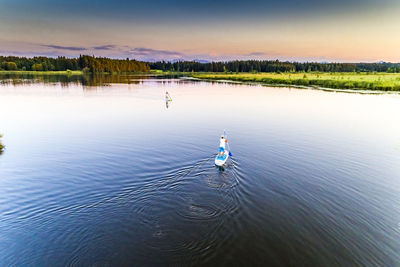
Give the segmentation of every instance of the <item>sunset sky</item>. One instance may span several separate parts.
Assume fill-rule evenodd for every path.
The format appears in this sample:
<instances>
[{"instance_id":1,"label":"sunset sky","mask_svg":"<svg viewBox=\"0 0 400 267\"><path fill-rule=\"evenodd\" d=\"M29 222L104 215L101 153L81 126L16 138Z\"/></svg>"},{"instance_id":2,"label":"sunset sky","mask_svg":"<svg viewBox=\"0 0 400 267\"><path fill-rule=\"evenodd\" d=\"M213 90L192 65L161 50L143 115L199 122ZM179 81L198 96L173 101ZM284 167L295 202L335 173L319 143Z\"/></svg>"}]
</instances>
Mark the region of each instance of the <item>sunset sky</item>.
<instances>
[{"instance_id":1,"label":"sunset sky","mask_svg":"<svg viewBox=\"0 0 400 267\"><path fill-rule=\"evenodd\" d=\"M172 60L179 59L192 60L275 59L295 61L344 62L374 62L381 61L400 62L400 0L339 0L335 1L311 0L252 0L248 1L224 0L185 1L181 0L165 1L160 0L144 1L106 1L14 0L0 0L0 55L37 56L75 56L82 54L120 58L133 58L141 60Z\"/></svg>"}]
</instances>

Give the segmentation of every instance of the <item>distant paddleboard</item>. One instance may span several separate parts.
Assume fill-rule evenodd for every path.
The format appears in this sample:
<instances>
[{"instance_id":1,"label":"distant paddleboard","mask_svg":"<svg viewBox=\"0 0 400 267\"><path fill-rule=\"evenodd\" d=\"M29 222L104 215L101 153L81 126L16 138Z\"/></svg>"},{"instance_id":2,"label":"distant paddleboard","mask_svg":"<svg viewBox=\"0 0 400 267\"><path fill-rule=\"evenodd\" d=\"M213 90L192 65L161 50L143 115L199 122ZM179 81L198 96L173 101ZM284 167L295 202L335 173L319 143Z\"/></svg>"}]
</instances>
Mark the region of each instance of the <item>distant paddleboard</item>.
<instances>
[{"instance_id":1,"label":"distant paddleboard","mask_svg":"<svg viewBox=\"0 0 400 267\"><path fill-rule=\"evenodd\" d=\"M172 101L172 99L168 92L166 92L165 99L167 101L173 102Z\"/></svg>"}]
</instances>

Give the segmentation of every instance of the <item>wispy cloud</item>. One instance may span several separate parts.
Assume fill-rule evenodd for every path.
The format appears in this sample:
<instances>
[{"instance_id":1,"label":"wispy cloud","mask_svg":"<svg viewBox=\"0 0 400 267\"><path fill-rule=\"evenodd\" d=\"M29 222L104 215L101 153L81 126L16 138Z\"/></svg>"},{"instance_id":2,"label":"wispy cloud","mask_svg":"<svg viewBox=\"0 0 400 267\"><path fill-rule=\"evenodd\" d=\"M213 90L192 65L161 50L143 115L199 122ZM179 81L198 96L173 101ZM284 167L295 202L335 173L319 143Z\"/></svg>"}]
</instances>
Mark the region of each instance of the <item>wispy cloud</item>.
<instances>
[{"instance_id":1,"label":"wispy cloud","mask_svg":"<svg viewBox=\"0 0 400 267\"><path fill-rule=\"evenodd\" d=\"M112 50L118 47L116 45L112 45L108 44L110 45L106 45L96 46L92 47L92 49L97 50Z\"/></svg>"},{"instance_id":2,"label":"wispy cloud","mask_svg":"<svg viewBox=\"0 0 400 267\"><path fill-rule=\"evenodd\" d=\"M249 53L245 56L263 56L267 55L263 52L252 52L250 53Z\"/></svg>"},{"instance_id":3,"label":"wispy cloud","mask_svg":"<svg viewBox=\"0 0 400 267\"><path fill-rule=\"evenodd\" d=\"M88 49L84 47L70 46L63 46L48 44L44 44L40 46L44 47L51 48L59 50L63 50L76 51L83 51Z\"/></svg>"},{"instance_id":4,"label":"wispy cloud","mask_svg":"<svg viewBox=\"0 0 400 267\"><path fill-rule=\"evenodd\" d=\"M20 41L11 41L0 39L0 55L7 55L26 56L30 57L37 56L46 56L55 57L59 56L76 57L80 54L84 54L114 58L130 58L143 61L162 61L193 60L201 62L240 60L248 60L252 59L259 60L273 60L306 61L329 62L333 61L356 62L357 58L345 60L331 57L304 57L288 56L271 49L266 51L258 50L250 50L239 53L224 53L210 52L196 53L191 50L182 50L154 49L150 47L135 47L134 45L102 44L82 46L78 43L74 46L62 46L53 44L35 43L31 43ZM364 61L373 62L380 60L378 57L364 59Z\"/></svg>"},{"instance_id":5,"label":"wispy cloud","mask_svg":"<svg viewBox=\"0 0 400 267\"><path fill-rule=\"evenodd\" d=\"M139 47L141 48L134 48L129 51L131 53L135 55L142 56L183 56L183 54L182 53L177 51L161 50Z\"/></svg>"}]
</instances>

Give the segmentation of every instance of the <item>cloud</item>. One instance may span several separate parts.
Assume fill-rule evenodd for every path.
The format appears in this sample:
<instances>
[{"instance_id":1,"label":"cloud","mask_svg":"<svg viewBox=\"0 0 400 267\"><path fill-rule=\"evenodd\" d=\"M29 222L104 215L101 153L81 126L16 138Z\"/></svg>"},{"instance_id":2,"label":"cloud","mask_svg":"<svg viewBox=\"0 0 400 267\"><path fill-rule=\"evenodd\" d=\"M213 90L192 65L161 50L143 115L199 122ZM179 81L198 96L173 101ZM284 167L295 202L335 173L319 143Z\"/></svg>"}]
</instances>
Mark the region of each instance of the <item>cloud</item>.
<instances>
[{"instance_id":1,"label":"cloud","mask_svg":"<svg viewBox=\"0 0 400 267\"><path fill-rule=\"evenodd\" d=\"M116 45L103 45L99 46L95 46L91 48L93 49L96 50L111 50L116 48Z\"/></svg>"},{"instance_id":2,"label":"cloud","mask_svg":"<svg viewBox=\"0 0 400 267\"><path fill-rule=\"evenodd\" d=\"M253 52L246 55L247 56L263 56L267 55L263 52Z\"/></svg>"},{"instance_id":3,"label":"cloud","mask_svg":"<svg viewBox=\"0 0 400 267\"><path fill-rule=\"evenodd\" d=\"M131 53L138 56L151 56L156 57L169 56L178 56L180 57L184 55L182 53L177 51L159 50L149 48L145 48L141 47L142 48L134 48L129 51Z\"/></svg>"},{"instance_id":4,"label":"cloud","mask_svg":"<svg viewBox=\"0 0 400 267\"><path fill-rule=\"evenodd\" d=\"M88 50L86 49L88 48L73 46L62 46L54 45L48 44L50 45L40 45L44 47L51 48L61 50L78 51Z\"/></svg>"},{"instance_id":5,"label":"cloud","mask_svg":"<svg viewBox=\"0 0 400 267\"><path fill-rule=\"evenodd\" d=\"M77 57L76 56L75 54L70 54L58 51L49 51L29 50L24 51L6 50L0 50L0 56L11 56L30 57L35 57L40 56L49 57L53 57L55 58L59 56L73 57Z\"/></svg>"}]
</instances>

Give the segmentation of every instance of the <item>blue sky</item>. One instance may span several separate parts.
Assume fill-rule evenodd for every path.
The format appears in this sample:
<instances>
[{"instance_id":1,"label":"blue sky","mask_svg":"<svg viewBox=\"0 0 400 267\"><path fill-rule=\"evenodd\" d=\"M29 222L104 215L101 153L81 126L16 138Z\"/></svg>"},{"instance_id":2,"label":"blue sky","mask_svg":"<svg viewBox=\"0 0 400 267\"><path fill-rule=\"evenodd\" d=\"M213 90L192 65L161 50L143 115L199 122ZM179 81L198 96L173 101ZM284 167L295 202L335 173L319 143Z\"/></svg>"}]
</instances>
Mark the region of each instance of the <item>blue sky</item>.
<instances>
[{"instance_id":1,"label":"blue sky","mask_svg":"<svg viewBox=\"0 0 400 267\"><path fill-rule=\"evenodd\" d=\"M59 55L72 56L83 54L121 58L129 57L144 60L202 59L211 60L247 59L267 59L329 61L400 61L400 54L396 48L400 46L399 25L400 2L392 0L343 0L331 1L301 0L263 1L259 0L245 1L213 1L209 0L201 1L98 1L0 0L0 54L32 56L37 55L55 56Z\"/></svg>"}]
</instances>

